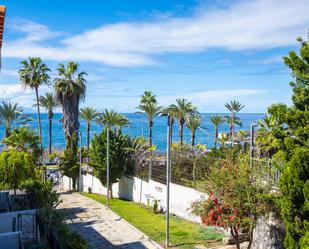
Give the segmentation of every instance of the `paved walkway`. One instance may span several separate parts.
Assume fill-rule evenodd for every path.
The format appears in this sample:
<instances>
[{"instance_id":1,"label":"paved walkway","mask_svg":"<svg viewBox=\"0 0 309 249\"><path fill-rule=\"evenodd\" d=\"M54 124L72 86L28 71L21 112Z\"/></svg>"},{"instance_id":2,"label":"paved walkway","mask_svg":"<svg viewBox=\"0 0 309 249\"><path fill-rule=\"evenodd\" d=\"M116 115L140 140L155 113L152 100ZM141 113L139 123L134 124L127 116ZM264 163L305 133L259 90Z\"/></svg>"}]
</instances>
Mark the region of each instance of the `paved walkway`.
<instances>
[{"instance_id":1,"label":"paved walkway","mask_svg":"<svg viewBox=\"0 0 309 249\"><path fill-rule=\"evenodd\" d=\"M113 248L122 249L143 249L147 248L152 249L159 249L160 247L151 241L146 236L103 205L93 200L78 194L66 193L62 193L61 197L63 201L58 207L66 212L67 216L66 222L72 230L76 231L84 237L88 243L90 249L109 249Z\"/></svg>"}]
</instances>

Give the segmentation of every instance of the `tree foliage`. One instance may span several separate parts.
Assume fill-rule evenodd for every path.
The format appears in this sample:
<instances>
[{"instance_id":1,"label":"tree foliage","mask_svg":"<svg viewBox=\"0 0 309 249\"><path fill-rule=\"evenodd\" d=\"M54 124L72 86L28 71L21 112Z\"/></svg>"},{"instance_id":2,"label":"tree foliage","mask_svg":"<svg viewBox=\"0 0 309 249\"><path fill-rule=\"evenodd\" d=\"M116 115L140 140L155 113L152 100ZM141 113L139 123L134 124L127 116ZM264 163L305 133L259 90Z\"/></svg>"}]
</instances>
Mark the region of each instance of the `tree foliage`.
<instances>
[{"instance_id":1,"label":"tree foliage","mask_svg":"<svg viewBox=\"0 0 309 249\"><path fill-rule=\"evenodd\" d=\"M270 135L277 151L276 156L280 156L284 163L280 180L280 190L282 195L281 202L281 212L286 229L285 247L290 249L309 248L309 152L309 42L299 39L301 46L298 56L297 52L292 51L284 59L285 64L291 69L291 73L293 80L290 84L293 91L292 100L294 104L290 107L283 104L272 105L268 110L272 123L270 123Z\"/></svg>"},{"instance_id":2,"label":"tree foliage","mask_svg":"<svg viewBox=\"0 0 309 249\"><path fill-rule=\"evenodd\" d=\"M34 159L32 155L26 152L22 151L18 151L11 149L12 150L3 151L0 155L0 185L5 185L11 188L15 189L19 188L24 181L30 179L36 179L36 164Z\"/></svg>"},{"instance_id":3,"label":"tree foliage","mask_svg":"<svg viewBox=\"0 0 309 249\"><path fill-rule=\"evenodd\" d=\"M110 170L110 184L109 189L112 190L111 185L119 180L123 176L133 176L135 172L135 163L141 150L145 149L145 142L142 138L137 139L133 139L128 136L122 134L121 131L109 130L110 152L109 160ZM92 141L92 146L90 150L90 155L91 159L90 164L94 169L94 173L99 179L104 186L106 186L106 168L107 134L106 135L107 129L104 129L102 133L98 135L95 135Z\"/></svg>"},{"instance_id":4,"label":"tree foliage","mask_svg":"<svg viewBox=\"0 0 309 249\"><path fill-rule=\"evenodd\" d=\"M5 138L3 142L9 149L13 149L17 151L22 151L30 153L35 159L39 159L38 158L41 153L40 144L40 138L35 131L34 131L27 127L22 127L17 129L13 130L9 137Z\"/></svg>"},{"instance_id":5,"label":"tree foliage","mask_svg":"<svg viewBox=\"0 0 309 249\"><path fill-rule=\"evenodd\" d=\"M239 233L242 231L248 231L250 242L247 248L251 248L253 229L261 208L262 204L259 197L260 195L269 193L271 186L270 182L263 180L267 175L266 167L262 164L256 164L255 167L251 167L247 155L243 154L239 148L236 146L232 148L221 148L215 151L217 158L212 164L205 183L205 190L210 194L208 199L197 202L193 204L193 212L200 215L204 224L221 227L228 229L235 240L237 248L239 248Z\"/></svg>"},{"instance_id":6,"label":"tree foliage","mask_svg":"<svg viewBox=\"0 0 309 249\"><path fill-rule=\"evenodd\" d=\"M15 125L25 125L32 120L27 114L23 114L23 108L18 106L18 104L10 101L3 101L0 106L0 124L4 124L5 126L5 132L4 137L8 137L10 134L13 121Z\"/></svg>"}]
</instances>

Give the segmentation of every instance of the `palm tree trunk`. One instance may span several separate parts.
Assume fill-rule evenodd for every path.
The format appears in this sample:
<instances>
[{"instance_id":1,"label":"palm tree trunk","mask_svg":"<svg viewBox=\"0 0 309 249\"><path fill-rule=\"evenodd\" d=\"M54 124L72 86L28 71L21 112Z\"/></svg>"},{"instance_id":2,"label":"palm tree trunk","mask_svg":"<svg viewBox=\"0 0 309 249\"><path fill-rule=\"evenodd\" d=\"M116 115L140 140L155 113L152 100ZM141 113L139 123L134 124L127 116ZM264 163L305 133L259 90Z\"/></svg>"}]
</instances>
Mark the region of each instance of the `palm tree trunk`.
<instances>
[{"instance_id":1,"label":"palm tree trunk","mask_svg":"<svg viewBox=\"0 0 309 249\"><path fill-rule=\"evenodd\" d=\"M214 142L215 148L217 148L217 144L218 134L218 127L216 127L215 133L215 137Z\"/></svg>"},{"instance_id":2,"label":"palm tree trunk","mask_svg":"<svg viewBox=\"0 0 309 249\"><path fill-rule=\"evenodd\" d=\"M183 147L183 125L184 124L180 123L180 130L179 128L180 136L180 146L182 150Z\"/></svg>"},{"instance_id":3,"label":"palm tree trunk","mask_svg":"<svg viewBox=\"0 0 309 249\"><path fill-rule=\"evenodd\" d=\"M152 129L153 123L151 119L149 122L149 142L151 148L152 146Z\"/></svg>"},{"instance_id":4,"label":"palm tree trunk","mask_svg":"<svg viewBox=\"0 0 309 249\"><path fill-rule=\"evenodd\" d=\"M191 139L191 144L193 148L195 144L195 132L192 132Z\"/></svg>"},{"instance_id":5,"label":"palm tree trunk","mask_svg":"<svg viewBox=\"0 0 309 249\"><path fill-rule=\"evenodd\" d=\"M41 124L40 113L39 98L38 91L38 87L36 87L35 90L36 95L37 109L37 114L38 126L39 130L40 142L40 147L42 154L42 158L43 156L43 152L44 154L43 150L42 139L42 133Z\"/></svg>"},{"instance_id":6,"label":"palm tree trunk","mask_svg":"<svg viewBox=\"0 0 309 249\"><path fill-rule=\"evenodd\" d=\"M53 119L49 118L49 155L51 155L52 151L52 120Z\"/></svg>"},{"instance_id":7,"label":"palm tree trunk","mask_svg":"<svg viewBox=\"0 0 309 249\"><path fill-rule=\"evenodd\" d=\"M90 139L90 123L87 123L87 152L89 153Z\"/></svg>"}]
</instances>

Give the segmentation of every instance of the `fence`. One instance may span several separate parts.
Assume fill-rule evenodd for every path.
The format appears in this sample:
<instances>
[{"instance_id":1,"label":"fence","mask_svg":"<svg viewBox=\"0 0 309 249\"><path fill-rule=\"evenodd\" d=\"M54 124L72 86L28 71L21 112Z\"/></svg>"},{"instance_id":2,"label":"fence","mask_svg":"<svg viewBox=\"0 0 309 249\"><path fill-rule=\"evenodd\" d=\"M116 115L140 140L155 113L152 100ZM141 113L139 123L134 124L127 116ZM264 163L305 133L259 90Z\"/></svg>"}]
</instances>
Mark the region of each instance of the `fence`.
<instances>
[{"instance_id":1,"label":"fence","mask_svg":"<svg viewBox=\"0 0 309 249\"><path fill-rule=\"evenodd\" d=\"M177 184L188 187L193 188L200 191L205 191L206 178L210 168L211 164L215 162L216 158L207 157L207 155L197 156L193 154L188 153L186 154L176 154L172 155L171 176L171 182ZM136 175L137 177L146 181L153 180L157 182L165 184L166 182L166 160L162 155L161 157L149 158L145 158L142 163L136 165ZM265 172L265 180L270 181L277 183L280 178L279 163L270 159L251 159L251 166L256 167L259 163L259 168L263 168Z\"/></svg>"}]
</instances>

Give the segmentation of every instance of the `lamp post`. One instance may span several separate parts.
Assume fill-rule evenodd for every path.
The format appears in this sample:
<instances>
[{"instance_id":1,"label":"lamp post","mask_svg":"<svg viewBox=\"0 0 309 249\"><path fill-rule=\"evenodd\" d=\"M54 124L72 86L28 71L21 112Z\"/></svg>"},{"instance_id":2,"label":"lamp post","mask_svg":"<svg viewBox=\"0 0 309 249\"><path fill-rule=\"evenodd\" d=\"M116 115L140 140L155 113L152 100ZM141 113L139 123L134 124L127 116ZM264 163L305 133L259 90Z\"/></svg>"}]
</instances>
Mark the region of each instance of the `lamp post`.
<instances>
[{"instance_id":1,"label":"lamp post","mask_svg":"<svg viewBox=\"0 0 309 249\"><path fill-rule=\"evenodd\" d=\"M250 166L252 166L252 162L254 157L254 128L258 126L258 124L253 123L251 124L250 137Z\"/></svg>"},{"instance_id":2,"label":"lamp post","mask_svg":"<svg viewBox=\"0 0 309 249\"><path fill-rule=\"evenodd\" d=\"M106 126L107 136L107 148L106 155L107 153L106 160L106 175L107 173L106 178L107 190L107 194L106 197L107 199L107 207L109 207L109 177L110 173L109 170L110 172L109 159L109 126Z\"/></svg>"},{"instance_id":3,"label":"lamp post","mask_svg":"<svg viewBox=\"0 0 309 249\"><path fill-rule=\"evenodd\" d=\"M166 177L167 192L166 201L166 247L170 246L169 245L169 210L170 202L169 204L170 192L170 187L171 167L171 141L172 143L171 132L172 127L171 124L171 118L169 114L167 117L167 150Z\"/></svg>"},{"instance_id":4,"label":"lamp post","mask_svg":"<svg viewBox=\"0 0 309 249\"><path fill-rule=\"evenodd\" d=\"M82 181L82 132L80 131L78 131L80 138L80 146L79 161L79 182L78 180L79 186L78 185L79 192L82 192L82 183L81 185Z\"/></svg>"}]
</instances>

